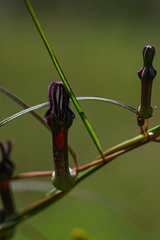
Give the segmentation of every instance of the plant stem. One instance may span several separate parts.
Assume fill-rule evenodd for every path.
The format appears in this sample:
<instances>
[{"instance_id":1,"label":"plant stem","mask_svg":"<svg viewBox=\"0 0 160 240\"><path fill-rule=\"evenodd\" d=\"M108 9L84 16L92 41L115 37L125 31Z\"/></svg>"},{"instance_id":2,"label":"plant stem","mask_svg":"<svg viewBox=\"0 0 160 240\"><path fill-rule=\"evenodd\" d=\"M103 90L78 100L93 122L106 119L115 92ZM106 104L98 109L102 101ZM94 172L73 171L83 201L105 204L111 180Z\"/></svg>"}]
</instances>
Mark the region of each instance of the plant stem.
<instances>
[{"instance_id":1,"label":"plant stem","mask_svg":"<svg viewBox=\"0 0 160 240\"><path fill-rule=\"evenodd\" d=\"M51 48L38 20L30 3L29 0L24 0L25 3L34 22L43 41L45 45L53 63L59 75L67 90L69 95L71 98L81 118L89 133L92 139L96 146L102 157L104 157L103 152L98 139L97 138L86 116L76 98L62 70L54 53Z\"/></svg>"}]
</instances>

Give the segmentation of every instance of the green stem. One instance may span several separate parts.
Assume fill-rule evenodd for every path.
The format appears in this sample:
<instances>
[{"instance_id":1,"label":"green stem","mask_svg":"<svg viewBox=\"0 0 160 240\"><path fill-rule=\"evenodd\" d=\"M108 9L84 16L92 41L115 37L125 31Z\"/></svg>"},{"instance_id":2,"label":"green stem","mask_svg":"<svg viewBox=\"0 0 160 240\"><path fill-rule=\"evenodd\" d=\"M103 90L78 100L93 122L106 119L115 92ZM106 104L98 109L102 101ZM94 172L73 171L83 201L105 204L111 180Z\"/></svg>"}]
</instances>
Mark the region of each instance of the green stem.
<instances>
[{"instance_id":1,"label":"green stem","mask_svg":"<svg viewBox=\"0 0 160 240\"><path fill-rule=\"evenodd\" d=\"M62 192L54 188L49 192L45 194L42 198L35 202L27 206L20 210L10 217L0 225L0 233L4 232L4 231L8 230L9 227L16 225L27 218L33 215L46 208L46 207L60 199L70 192L72 189L68 191ZM106 151L106 154L110 153L109 154L109 155L115 152L117 152L123 149L126 151L122 151L120 155L128 151L130 151L137 147L150 142L148 138L147 140L143 135L138 135L138 136L134 138L124 142ZM78 178L74 186L74 187L84 179L105 165L105 163L102 163L83 171L78 174ZM157 126L149 130L149 134L153 139L158 137L159 135L160 137L160 125ZM108 163L114 159L116 158L114 157L110 160L106 162Z\"/></svg>"},{"instance_id":2,"label":"green stem","mask_svg":"<svg viewBox=\"0 0 160 240\"><path fill-rule=\"evenodd\" d=\"M96 146L102 157L104 157L102 149L98 140L86 116L76 98L72 90L69 85L67 80L59 64L57 59L50 46L38 20L30 3L29 0L24 0L28 9L35 24L42 39L47 49L53 63L58 73L66 88L77 110L81 118Z\"/></svg>"}]
</instances>

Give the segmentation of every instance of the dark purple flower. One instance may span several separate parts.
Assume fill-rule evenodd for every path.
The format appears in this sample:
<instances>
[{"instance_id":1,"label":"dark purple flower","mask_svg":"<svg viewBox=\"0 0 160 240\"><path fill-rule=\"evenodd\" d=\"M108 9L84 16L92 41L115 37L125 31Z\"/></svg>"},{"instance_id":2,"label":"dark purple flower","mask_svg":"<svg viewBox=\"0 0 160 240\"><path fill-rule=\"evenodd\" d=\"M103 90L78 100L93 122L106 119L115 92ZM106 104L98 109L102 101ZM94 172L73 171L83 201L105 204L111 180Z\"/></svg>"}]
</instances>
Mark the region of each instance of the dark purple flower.
<instances>
[{"instance_id":1,"label":"dark purple flower","mask_svg":"<svg viewBox=\"0 0 160 240\"><path fill-rule=\"evenodd\" d=\"M1 156L0 163L0 193L2 201L4 207L0 212L0 222L4 220L8 217L14 213L14 206L11 189L10 188L10 183L9 181L14 169L14 166L10 159L10 155L9 157L11 151L12 145L11 141L8 141L7 146L4 145L2 141L0 141ZM11 229L11 230L7 232L7 237L10 236L12 236L14 233L14 229ZM9 239L8 237L7 239Z\"/></svg>"},{"instance_id":2,"label":"dark purple flower","mask_svg":"<svg viewBox=\"0 0 160 240\"><path fill-rule=\"evenodd\" d=\"M69 168L68 157L68 131L72 123L75 116L71 109L69 107L69 95L63 83L61 82L52 82L49 87L48 94L50 105L45 115L45 118L52 132L53 148L54 169L55 171L52 176L52 180L53 184L56 188L60 190L65 191L69 189L74 185L76 176L75 172L73 171Z\"/></svg>"},{"instance_id":3,"label":"dark purple flower","mask_svg":"<svg viewBox=\"0 0 160 240\"><path fill-rule=\"evenodd\" d=\"M9 180L13 172L14 168L14 166L11 160L10 161L10 156L9 156L11 151L12 145L11 141L8 141L7 146L4 145L2 141L0 141L1 154L0 167L0 182L5 182L3 181Z\"/></svg>"},{"instance_id":4,"label":"dark purple flower","mask_svg":"<svg viewBox=\"0 0 160 240\"><path fill-rule=\"evenodd\" d=\"M138 110L139 114L139 116L145 119L147 119L151 117L153 112L153 108L151 106L151 95L153 79L155 78L157 72L156 71L153 67L152 64L155 53L155 48L149 45L143 48L143 53L142 51L143 57L143 59L144 63L142 68L138 71L138 75L141 80L141 104Z\"/></svg>"}]
</instances>

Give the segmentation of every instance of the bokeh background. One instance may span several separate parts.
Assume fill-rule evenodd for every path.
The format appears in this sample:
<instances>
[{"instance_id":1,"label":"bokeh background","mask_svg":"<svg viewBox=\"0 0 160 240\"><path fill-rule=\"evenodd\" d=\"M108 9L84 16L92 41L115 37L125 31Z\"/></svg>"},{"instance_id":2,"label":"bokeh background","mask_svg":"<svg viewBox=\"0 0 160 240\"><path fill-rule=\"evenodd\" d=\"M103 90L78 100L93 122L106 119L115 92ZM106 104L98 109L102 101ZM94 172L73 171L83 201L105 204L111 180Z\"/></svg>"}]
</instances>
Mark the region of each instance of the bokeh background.
<instances>
[{"instance_id":1,"label":"bokeh background","mask_svg":"<svg viewBox=\"0 0 160 240\"><path fill-rule=\"evenodd\" d=\"M149 44L155 47L156 51L154 66L158 73L153 85L152 106L158 106L150 120L150 128L159 124L160 111L159 107L160 97L159 67L160 63L160 4L158 0L147 1L141 0L120 0L107 1L100 0L82 1L51 1L33 0L31 3L36 13L44 31L76 96L94 96L115 99L136 108L140 105L140 81L136 73L142 66L142 48ZM76 226L85 229L94 240L141 239L159 239L160 211L160 191L159 187L160 177L159 147L157 143L152 143L121 156L85 180L69 195L47 209L18 226L14 239L70 239L70 233ZM0 84L31 106L47 101L47 88L51 81L60 80L46 49L37 31L23 1L6 1L0 1ZM28 171L53 170L51 134L28 113L2 127L0 131L0 139L5 142L9 139L14 140L14 147L12 153L12 158L16 165L15 174ZM81 102L82 107L86 114L104 150L139 134L139 129L136 123L136 118L133 113L116 106L105 103L95 102ZM69 142L77 153L79 165L85 164L93 160L98 154L96 149L72 103L71 108L75 112L76 118L69 132ZM15 191L14 198L18 209L34 201L44 194L36 189L37 182L34 191ZM0 120L1 120L23 109L0 92ZM47 108L37 110L43 116ZM50 178L40 179L50 184ZM70 165L73 166L72 159Z\"/></svg>"}]
</instances>

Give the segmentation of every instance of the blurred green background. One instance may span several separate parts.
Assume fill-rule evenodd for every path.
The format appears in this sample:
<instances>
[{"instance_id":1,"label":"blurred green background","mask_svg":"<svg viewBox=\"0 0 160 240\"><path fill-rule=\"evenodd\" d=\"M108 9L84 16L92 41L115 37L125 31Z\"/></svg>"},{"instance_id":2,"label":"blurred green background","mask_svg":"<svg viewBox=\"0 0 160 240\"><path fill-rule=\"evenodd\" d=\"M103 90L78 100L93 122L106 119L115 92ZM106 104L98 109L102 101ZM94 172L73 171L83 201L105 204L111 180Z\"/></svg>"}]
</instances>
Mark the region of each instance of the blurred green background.
<instances>
[{"instance_id":1,"label":"blurred green background","mask_svg":"<svg viewBox=\"0 0 160 240\"><path fill-rule=\"evenodd\" d=\"M154 66L158 73L153 85L152 106L158 106L154 113L154 117L150 119L150 127L158 125L160 114L159 106L160 98L159 68L160 64L160 4L158 0L101 1L103 0L82 1L51 1L33 0L31 3L36 13L44 31L76 96L95 96L115 99L136 108L140 105L140 81L136 73L142 66L142 48L149 44L155 47L156 51ZM14 239L70 239L70 233L76 226L85 229L94 240L141 239L159 239L160 211L160 192L159 185L160 179L159 168L160 170L158 143L151 143L118 158L81 183L73 193L20 225ZM47 89L50 82L60 80L48 54L23 1L6 1L0 1L0 62L1 66L0 75L0 84L31 106L47 101ZM0 128L0 139L5 142L9 139L14 140L14 147L12 153L12 158L16 165L15 174L28 171L53 170L51 134L45 128L30 115L27 114ZM130 112L119 107L105 103L93 102L80 102L104 150L139 134L140 130L136 124L136 117ZM97 150L76 111L71 103L71 107L77 116L72 127L69 132L69 142L77 153L79 165L85 164L93 160L98 154ZM23 109L0 92L0 120L1 120ZM36 191L16 191L14 196L18 209L38 199L44 193ZM133 223L133 218L131 211L145 219L144 222L141 218ZM85 197L77 196L78 187L83 192ZM47 109L43 108L37 111L43 116ZM86 191L93 193L89 199ZM45 178L46 182L50 183L50 178ZM101 203L105 196L105 204ZM121 205L119 211L116 204Z\"/></svg>"}]
</instances>

